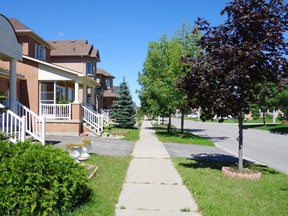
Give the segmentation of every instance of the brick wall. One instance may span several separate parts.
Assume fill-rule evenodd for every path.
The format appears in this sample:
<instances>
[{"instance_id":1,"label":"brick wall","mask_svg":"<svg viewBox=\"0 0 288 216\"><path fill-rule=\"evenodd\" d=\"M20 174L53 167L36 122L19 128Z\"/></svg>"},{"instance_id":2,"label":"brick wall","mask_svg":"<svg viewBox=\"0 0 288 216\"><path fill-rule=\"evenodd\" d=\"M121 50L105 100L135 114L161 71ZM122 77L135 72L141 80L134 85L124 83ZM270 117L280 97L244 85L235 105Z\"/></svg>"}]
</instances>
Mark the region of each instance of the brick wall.
<instances>
[{"instance_id":1,"label":"brick wall","mask_svg":"<svg viewBox=\"0 0 288 216\"><path fill-rule=\"evenodd\" d=\"M7 78L1 77L0 78L0 92L4 93L5 96L7 96L7 93L9 84L9 80Z\"/></svg>"},{"instance_id":2,"label":"brick wall","mask_svg":"<svg viewBox=\"0 0 288 216\"><path fill-rule=\"evenodd\" d=\"M72 104L72 115L71 119L74 120L80 120L82 115L82 111L81 104Z\"/></svg>"},{"instance_id":3,"label":"brick wall","mask_svg":"<svg viewBox=\"0 0 288 216\"><path fill-rule=\"evenodd\" d=\"M46 134L65 135L76 135L78 136L81 132L82 134L82 125L81 123L76 121L75 122L69 121L58 122L60 121L54 122L48 122L50 121L46 122Z\"/></svg>"},{"instance_id":4,"label":"brick wall","mask_svg":"<svg viewBox=\"0 0 288 216\"><path fill-rule=\"evenodd\" d=\"M21 82L20 87L21 87L20 98L20 102L29 108L38 115L38 111L39 105L38 106L39 95L38 74L38 63L33 62L29 60L23 59L23 62L17 62L17 71L25 76L26 80L26 81Z\"/></svg>"},{"instance_id":5,"label":"brick wall","mask_svg":"<svg viewBox=\"0 0 288 216\"><path fill-rule=\"evenodd\" d=\"M41 45L43 45L42 44L38 42L34 39L28 36L18 36L18 39L21 44L22 42L23 48L23 55L29 56L30 57L35 58L35 46L36 44ZM46 47L45 46L46 54L46 62L50 62L50 52L51 50Z\"/></svg>"}]
</instances>

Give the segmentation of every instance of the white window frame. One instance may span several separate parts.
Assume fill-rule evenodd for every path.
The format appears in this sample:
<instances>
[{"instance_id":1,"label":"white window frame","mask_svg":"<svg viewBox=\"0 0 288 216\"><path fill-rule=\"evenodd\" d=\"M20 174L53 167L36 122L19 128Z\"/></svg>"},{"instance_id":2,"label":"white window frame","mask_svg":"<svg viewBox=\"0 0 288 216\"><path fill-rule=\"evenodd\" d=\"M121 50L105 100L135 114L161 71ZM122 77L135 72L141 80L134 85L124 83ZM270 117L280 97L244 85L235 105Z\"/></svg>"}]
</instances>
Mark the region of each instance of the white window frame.
<instances>
[{"instance_id":1,"label":"white window frame","mask_svg":"<svg viewBox=\"0 0 288 216\"><path fill-rule=\"evenodd\" d=\"M93 75L93 66L92 61L87 61L86 64L86 74L89 75Z\"/></svg>"},{"instance_id":2,"label":"white window frame","mask_svg":"<svg viewBox=\"0 0 288 216\"><path fill-rule=\"evenodd\" d=\"M107 89L111 89L112 88L112 84L111 79L106 79L106 85ZM109 84L109 85L108 86L108 84Z\"/></svg>"},{"instance_id":3,"label":"white window frame","mask_svg":"<svg viewBox=\"0 0 288 216\"><path fill-rule=\"evenodd\" d=\"M46 54L44 45L41 45L35 44L35 58L39 60L45 61L46 59Z\"/></svg>"}]
</instances>

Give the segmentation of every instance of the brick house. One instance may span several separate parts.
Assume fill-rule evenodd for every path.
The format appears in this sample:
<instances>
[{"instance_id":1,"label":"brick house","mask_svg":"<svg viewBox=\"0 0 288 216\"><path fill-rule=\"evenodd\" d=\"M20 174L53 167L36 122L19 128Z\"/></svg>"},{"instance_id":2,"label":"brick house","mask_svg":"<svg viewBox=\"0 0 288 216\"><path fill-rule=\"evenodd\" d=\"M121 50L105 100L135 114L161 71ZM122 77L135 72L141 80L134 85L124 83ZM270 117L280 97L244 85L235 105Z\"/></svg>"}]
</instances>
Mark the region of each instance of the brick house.
<instances>
[{"instance_id":1,"label":"brick house","mask_svg":"<svg viewBox=\"0 0 288 216\"><path fill-rule=\"evenodd\" d=\"M23 47L23 52L21 58L14 60L11 68L11 63L5 58L0 58L0 77L1 89L11 100L11 91L15 95L13 100L17 100L27 108L37 115L46 117L46 133L61 134L68 133L78 135L82 132L87 130L83 125L83 120L89 123L96 132L102 129L103 125L100 115L92 111L96 104L96 89L101 87L96 79L96 72L97 64L100 60L99 51L86 41L54 41L48 42L42 38L18 20L14 18L7 20L11 25L19 42ZM17 85L13 86L16 90L11 90L11 71L17 67L17 77L16 81ZM74 45L69 47L73 50L65 49L65 43ZM61 49L60 44L64 45ZM12 106L11 101L8 105ZM89 108L85 105L89 105Z\"/></svg>"}]
</instances>

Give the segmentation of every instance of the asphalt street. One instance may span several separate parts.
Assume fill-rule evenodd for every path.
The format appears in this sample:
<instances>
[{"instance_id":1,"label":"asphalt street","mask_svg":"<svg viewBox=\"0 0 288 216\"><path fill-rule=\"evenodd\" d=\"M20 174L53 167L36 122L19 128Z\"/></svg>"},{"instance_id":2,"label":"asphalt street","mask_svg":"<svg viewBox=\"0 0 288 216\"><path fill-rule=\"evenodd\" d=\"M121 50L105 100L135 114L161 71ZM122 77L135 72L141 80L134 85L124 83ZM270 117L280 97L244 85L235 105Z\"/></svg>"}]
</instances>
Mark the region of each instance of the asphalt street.
<instances>
[{"instance_id":1,"label":"asphalt street","mask_svg":"<svg viewBox=\"0 0 288 216\"><path fill-rule=\"evenodd\" d=\"M281 171L288 173L288 148L287 135L281 135L255 129L248 129L244 131L244 142L243 146L244 155L246 159L255 161L266 165ZM227 152L228 153L238 157L238 143L237 139L238 135L238 128L237 124L223 123L218 123L198 122L187 120L185 120L185 129L190 130L193 134L201 136L206 138L214 142L218 148ZM179 128L180 128L180 119L172 119L172 124Z\"/></svg>"}]
</instances>

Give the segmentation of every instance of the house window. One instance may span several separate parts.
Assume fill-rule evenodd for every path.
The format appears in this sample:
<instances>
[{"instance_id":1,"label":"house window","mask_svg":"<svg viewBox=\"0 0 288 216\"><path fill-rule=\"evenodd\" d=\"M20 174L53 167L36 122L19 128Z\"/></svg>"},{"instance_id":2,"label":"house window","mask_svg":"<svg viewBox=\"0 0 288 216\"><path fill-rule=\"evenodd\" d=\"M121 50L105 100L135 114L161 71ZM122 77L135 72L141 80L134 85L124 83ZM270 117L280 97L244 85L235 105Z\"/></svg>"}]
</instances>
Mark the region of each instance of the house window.
<instances>
[{"instance_id":1,"label":"house window","mask_svg":"<svg viewBox=\"0 0 288 216\"><path fill-rule=\"evenodd\" d=\"M109 88L110 90L111 86L111 81L112 80L108 79L107 78L106 83L107 88Z\"/></svg>"},{"instance_id":2,"label":"house window","mask_svg":"<svg viewBox=\"0 0 288 216\"><path fill-rule=\"evenodd\" d=\"M90 62L89 60L86 64L87 68L86 69L86 74L89 75L93 75L93 68L91 60Z\"/></svg>"},{"instance_id":3,"label":"house window","mask_svg":"<svg viewBox=\"0 0 288 216\"><path fill-rule=\"evenodd\" d=\"M67 103L66 96L66 91L65 87L61 86L58 86L57 84L56 89L56 103L58 104Z\"/></svg>"},{"instance_id":4,"label":"house window","mask_svg":"<svg viewBox=\"0 0 288 216\"><path fill-rule=\"evenodd\" d=\"M53 104L54 102L54 83L52 82L42 82L41 85L41 103L48 104Z\"/></svg>"},{"instance_id":5,"label":"house window","mask_svg":"<svg viewBox=\"0 0 288 216\"><path fill-rule=\"evenodd\" d=\"M39 60L45 61L46 56L45 53L45 49L44 45L37 45L36 43L35 50L35 58Z\"/></svg>"},{"instance_id":6,"label":"house window","mask_svg":"<svg viewBox=\"0 0 288 216\"><path fill-rule=\"evenodd\" d=\"M87 102L86 100L87 104L91 104L90 105L92 104L91 98L91 95L87 95Z\"/></svg>"},{"instance_id":7,"label":"house window","mask_svg":"<svg viewBox=\"0 0 288 216\"><path fill-rule=\"evenodd\" d=\"M68 93L67 97L69 98L67 98L69 102L75 101L74 100L74 89L70 87L68 87L68 92L66 93Z\"/></svg>"}]
</instances>

